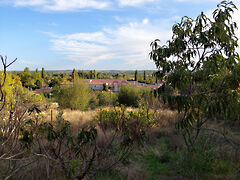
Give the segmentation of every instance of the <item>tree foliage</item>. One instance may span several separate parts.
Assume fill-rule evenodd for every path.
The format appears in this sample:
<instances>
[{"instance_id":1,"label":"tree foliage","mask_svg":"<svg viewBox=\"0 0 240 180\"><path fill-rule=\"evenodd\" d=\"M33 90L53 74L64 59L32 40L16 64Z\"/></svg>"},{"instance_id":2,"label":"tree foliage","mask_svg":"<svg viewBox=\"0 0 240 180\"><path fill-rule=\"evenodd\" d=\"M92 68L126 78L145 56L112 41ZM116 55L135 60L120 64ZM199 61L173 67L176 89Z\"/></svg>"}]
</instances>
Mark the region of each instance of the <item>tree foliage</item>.
<instances>
[{"instance_id":1,"label":"tree foliage","mask_svg":"<svg viewBox=\"0 0 240 180\"><path fill-rule=\"evenodd\" d=\"M239 118L239 105L238 101L239 97L239 85L240 75L239 56L235 49L238 47L237 39L235 32L237 25L232 19L232 13L238 8L230 1L222 1L213 13L213 18L207 17L203 12L195 19L184 16L180 23L175 24L172 29L173 33L172 38L164 45L161 46L158 39L151 43L152 50L150 56L155 63L161 77L165 77L166 82L160 90L164 101L175 105L182 116L181 120L176 125L177 128L182 130L187 146L192 149L202 126L210 119L218 117L225 120L235 120ZM178 90L171 94L166 91L167 87Z\"/></svg>"},{"instance_id":2,"label":"tree foliage","mask_svg":"<svg viewBox=\"0 0 240 180\"><path fill-rule=\"evenodd\" d=\"M75 81L73 85L74 86L62 86L57 88L54 93L56 100L59 104L60 107L63 108L79 109L83 110L88 107L90 99L90 90L83 82L79 81Z\"/></svg>"},{"instance_id":3,"label":"tree foliage","mask_svg":"<svg viewBox=\"0 0 240 180\"><path fill-rule=\"evenodd\" d=\"M139 76L138 71L137 69L135 72L135 81L138 81Z\"/></svg>"},{"instance_id":4,"label":"tree foliage","mask_svg":"<svg viewBox=\"0 0 240 180\"><path fill-rule=\"evenodd\" d=\"M147 79L147 73L144 69L143 80L146 81Z\"/></svg>"},{"instance_id":5,"label":"tree foliage","mask_svg":"<svg viewBox=\"0 0 240 180\"><path fill-rule=\"evenodd\" d=\"M42 68L41 75L42 79L45 79L47 75L45 70L46 69Z\"/></svg>"}]
</instances>

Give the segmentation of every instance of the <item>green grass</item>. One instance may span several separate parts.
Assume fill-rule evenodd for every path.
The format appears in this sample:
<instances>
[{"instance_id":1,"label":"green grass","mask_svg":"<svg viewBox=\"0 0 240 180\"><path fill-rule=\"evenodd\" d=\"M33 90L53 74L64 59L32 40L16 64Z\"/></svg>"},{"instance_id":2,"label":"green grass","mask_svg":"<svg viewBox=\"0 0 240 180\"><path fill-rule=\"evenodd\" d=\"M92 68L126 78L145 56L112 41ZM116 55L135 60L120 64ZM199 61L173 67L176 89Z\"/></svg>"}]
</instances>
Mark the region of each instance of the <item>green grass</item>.
<instances>
[{"instance_id":1,"label":"green grass","mask_svg":"<svg viewBox=\"0 0 240 180\"><path fill-rule=\"evenodd\" d=\"M134 151L130 155L129 163L124 165L127 168L121 172L116 170L109 171L98 173L94 179L113 179L115 180L128 179L128 177L133 177L137 179L157 180L160 179L168 180L183 179L216 179L220 180L231 179L237 179L240 171L240 165L233 162L229 160L223 159L218 159L218 152L214 144L210 141L204 137L199 139L199 141L196 147L196 151L192 153L189 153L186 148L179 149L175 150L173 145L174 141L170 136L161 136L156 139L152 142L146 142L145 146L141 147L136 147Z\"/></svg>"},{"instance_id":2,"label":"green grass","mask_svg":"<svg viewBox=\"0 0 240 180\"><path fill-rule=\"evenodd\" d=\"M169 144L169 139L167 138L161 138L153 144L149 144L144 150L145 151L136 153L132 156L132 161L133 159L134 163L139 164L141 165L142 169L147 176L147 179L151 179L153 180L158 179L162 177L169 177L173 176L174 177L178 174L174 171L175 163L178 158L178 153L175 153L171 148Z\"/></svg>"}]
</instances>

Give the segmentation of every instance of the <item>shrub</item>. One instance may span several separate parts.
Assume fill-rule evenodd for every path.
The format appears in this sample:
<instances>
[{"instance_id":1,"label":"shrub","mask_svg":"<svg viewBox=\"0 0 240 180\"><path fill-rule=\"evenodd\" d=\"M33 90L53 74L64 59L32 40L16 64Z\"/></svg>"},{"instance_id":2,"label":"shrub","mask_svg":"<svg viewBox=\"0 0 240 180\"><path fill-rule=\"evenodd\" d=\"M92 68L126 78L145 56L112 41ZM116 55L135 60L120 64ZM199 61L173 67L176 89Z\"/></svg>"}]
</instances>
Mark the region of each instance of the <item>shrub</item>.
<instances>
[{"instance_id":1,"label":"shrub","mask_svg":"<svg viewBox=\"0 0 240 180\"><path fill-rule=\"evenodd\" d=\"M117 100L117 95L113 93L107 92L100 92L97 97L97 98L99 101L99 106L108 106L115 105Z\"/></svg>"},{"instance_id":2,"label":"shrub","mask_svg":"<svg viewBox=\"0 0 240 180\"><path fill-rule=\"evenodd\" d=\"M134 87L128 86L123 86L123 88L122 86L118 95L118 99L119 103L124 105L136 107L138 106L138 101L140 100L141 94L140 90Z\"/></svg>"},{"instance_id":3,"label":"shrub","mask_svg":"<svg viewBox=\"0 0 240 180\"><path fill-rule=\"evenodd\" d=\"M156 125L154 119L154 114L150 112L147 111L144 107L140 107L140 108L137 112L131 111L126 111L125 106L120 106L122 107L117 107L116 106L114 110L101 110L96 118L100 128L105 131L108 129L114 129L119 132L123 133L123 140L122 138L123 143L131 143L136 142L141 144L143 140L147 137L146 134L148 129Z\"/></svg>"},{"instance_id":4,"label":"shrub","mask_svg":"<svg viewBox=\"0 0 240 180\"><path fill-rule=\"evenodd\" d=\"M65 108L78 109L83 110L87 108L89 104L90 100L90 89L84 84L80 82L76 82L73 86L64 86L57 88L54 92L54 94L56 102L58 102L60 108Z\"/></svg>"}]
</instances>

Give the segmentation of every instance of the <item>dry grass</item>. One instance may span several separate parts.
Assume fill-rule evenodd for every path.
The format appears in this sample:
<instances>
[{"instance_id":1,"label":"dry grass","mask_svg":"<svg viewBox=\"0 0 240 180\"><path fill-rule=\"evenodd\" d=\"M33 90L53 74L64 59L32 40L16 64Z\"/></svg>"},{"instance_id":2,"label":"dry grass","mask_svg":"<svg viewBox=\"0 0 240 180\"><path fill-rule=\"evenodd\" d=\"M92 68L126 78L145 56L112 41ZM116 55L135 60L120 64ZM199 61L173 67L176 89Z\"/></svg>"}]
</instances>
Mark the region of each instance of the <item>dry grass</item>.
<instances>
[{"instance_id":1,"label":"dry grass","mask_svg":"<svg viewBox=\"0 0 240 180\"><path fill-rule=\"evenodd\" d=\"M81 126L82 125L91 121L92 121L99 111L99 110L90 111L86 111L74 110L66 109L62 111L63 113L63 118L68 121L75 125ZM44 121L50 122L51 120L54 121L55 121L57 116L60 111L61 113L61 111L57 109L54 109L43 112Z\"/></svg>"},{"instance_id":2,"label":"dry grass","mask_svg":"<svg viewBox=\"0 0 240 180\"><path fill-rule=\"evenodd\" d=\"M178 115L177 111L173 111L168 109L161 109L157 111L156 120L158 123L161 129L163 128L167 128L175 126L174 125L178 120Z\"/></svg>"}]
</instances>

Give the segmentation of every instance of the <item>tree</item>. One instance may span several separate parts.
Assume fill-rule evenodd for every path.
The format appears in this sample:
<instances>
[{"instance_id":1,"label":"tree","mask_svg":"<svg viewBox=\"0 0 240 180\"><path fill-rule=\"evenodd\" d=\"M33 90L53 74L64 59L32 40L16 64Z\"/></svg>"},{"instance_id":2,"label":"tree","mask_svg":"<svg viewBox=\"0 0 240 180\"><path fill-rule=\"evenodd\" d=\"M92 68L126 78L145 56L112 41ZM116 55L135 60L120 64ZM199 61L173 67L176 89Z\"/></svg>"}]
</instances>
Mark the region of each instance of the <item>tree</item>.
<instances>
[{"instance_id":1,"label":"tree","mask_svg":"<svg viewBox=\"0 0 240 180\"><path fill-rule=\"evenodd\" d=\"M129 106L137 107L138 105L138 101L139 101L141 97L141 93L139 89L137 88L126 85L122 87L121 86L120 92L118 94L118 102L121 104Z\"/></svg>"},{"instance_id":2,"label":"tree","mask_svg":"<svg viewBox=\"0 0 240 180\"><path fill-rule=\"evenodd\" d=\"M147 72L144 70L143 80L146 81L147 79Z\"/></svg>"},{"instance_id":3,"label":"tree","mask_svg":"<svg viewBox=\"0 0 240 180\"><path fill-rule=\"evenodd\" d=\"M34 87L34 83L35 83L33 79L33 77L28 67L27 67L23 70L25 71L20 74L22 85L28 88L32 88Z\"/></svg>"},{"instance_id":4,"label":"tree","mask_svg":"<svg viewBox=\"0 0 240 180\"><path fill-rule=\"evenodd\" d=\"M91 69L89 73L89 78L92 79L94 79L93 71Z\"/></svg>"},{"instance_id":5,"label":"tree","mask_svg":"<svg viewBox=\"0 0 240 180\"><path fill-rule=\"evenodd\" d=\"M93 72L93 79L97 79L97 73L95 69Z\"/></svg>"},{"instance_id":6,"label":"tree","mask_svg":"<svg viewBox=\"0 0 240 180\"><path fill-rule=\"evenodd\" d=\"M56 98L56 100L61 108L65 108L78 109L83 110L88 107L90 99L90 90L87 85L80 81L75 81L73 86L66 86L58 87L55 92L54 95Z\"/></svg>"},{"instance_id":7,"label":"tree","mask_svg":"<svg viewBox=\"0 0 240 180\"><path fill-rule=\"evenodd\" d=\"M240 71L239 56L236 50L238 45L235 30L237 27L236 23L232 21L231 15L236 7L231 1L222 1L213 13L213 19L208 18L203 12L195 19L187 17L183 17L180 23L175 24L172 29L173 33L172 39L163 46L159 45L159 39L151 43L152 50L149 57L154 61L161 77L166 76L166 83L161 87L160 91L164 101L172 105L177 107L178 111L182 116L181 120L175 125L182 132L187 146L190 151L194 151L194 146L201 129L209 130L206 126L206 122L219 116L225 122L229 120L239 119L239 89ZM168 93L167 88L173 89L175 93ZM235 147L237 143L231 142ZM220 131L214 131L217 132L224 133Z\"/></svg>"},{"instance_id":8,"label":"tree","mask_svg":"<svg viewBox=\"0 0 240 180\"><path fill-rule=\"evenodd\" d=\"M80 78L84 78L84 74L83 70L80 71L79 69L78 73L77 73Z\"/></svg>"},{"instance_id":9,"label":"tree","mask_svg":"<svg viewBox=\"0 0 240 180\"><path fill-rule=\"evenodd\" d=\"M61 77L55 77L52 79L51 80L49 84L50 87L60 86L60 85L62 81L61 82Z\"/></svg>"},{"instance_id":10,"label":"tree","mask_svg":"<svg viewBox=\"0 0 240 180\"><path fill-rule=\"evenodd\" d=\"M76 78L77 73L75 67L72 72L72 80L75 80Z\"/></svg>"},{"instance_id":11,"label":"tree","mask_svg":"<svg viewBox=\"0 0 240 180\"><path fill-rule=\"evenodd\" d=\"M43 80L41 75L39 71L37 70L39 69L36 69L33 75L33 79L32 79L34 82L34 87L32 88L41 88L43 84Z\"/></svg>"},{"instance_id":12,"label":"tree","mask_svg":"<svg viewBox=\"0 0 240 180\"><path fill-rule=\"evenodd\" d=\"M41 75L42 79L45 79L47 74L46 73L45 69L43 68L42 67Z\"/></svg>"},{"instance_id":13,"label":"tree","mask_svg":"<svg viewBox=\"0 0 240 180\"><path fill-rule=\"evenodd\" d=\"M97 75L97 79L102 79L102 72L98 72Z\"/></svg>"},{"instance_id":14,"label":"tree","mask_svg":"<svg viewBox=\"0 0 240 180\"><path fill-rule=\"evenodd\" d=\"M135 81L138 81L138 75L139 77L138 72L136 69L135 74Z\"/></svg>"},{"instance_id":15,"label":"tree","mask_svg":"<svg viewBox=\"0 0 240 180\"><path fill-rule=\"evenodd\" d=\"M33 76L36 80L37 80L41 79L41 75L39 71L38 72L38 68L37 68L34 73Z\"/></svg>"}]
</instances>

